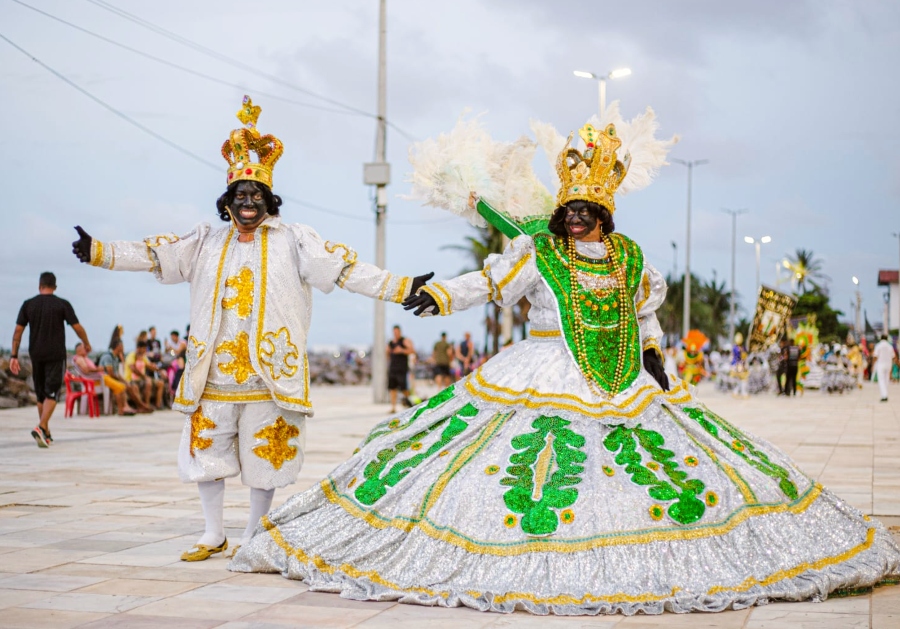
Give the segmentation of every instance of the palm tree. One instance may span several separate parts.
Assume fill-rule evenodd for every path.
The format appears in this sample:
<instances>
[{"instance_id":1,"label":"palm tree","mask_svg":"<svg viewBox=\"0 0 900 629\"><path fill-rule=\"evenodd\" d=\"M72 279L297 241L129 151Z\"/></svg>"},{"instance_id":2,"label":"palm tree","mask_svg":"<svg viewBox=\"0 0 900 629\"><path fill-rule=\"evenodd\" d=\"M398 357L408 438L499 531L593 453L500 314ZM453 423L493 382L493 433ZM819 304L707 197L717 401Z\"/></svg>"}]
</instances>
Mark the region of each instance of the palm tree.
<instances>
[{"instance_id":1,"label":"palm tree","mask_svg":"<svg viewBox=\"0 0 900 629\"><path fill-rule=\"evenodd\" d=\"M456 250L468 256L470 260L470 266L461 270L461 273L467 273L483 269L485 260L489 255L503 252L503 236L501 232L489 224L486 228L478 228L478 235L466 237L466 245L444 245L441 249ZM492 302L486 303L485 321L485 354L491 349L495 355L499 351L500 323L501 308ZM492 348L488 347L488 338L492 338ZM519 307L521 313L521 302Z\"/></svg>"},{"instance_id":2,"label":"palm tree","mask_svg":"<svg viewBox=\"0 0 900 629\"><path fill-rule=\"evenodd\" d=\"M832 279L823 273L823 263L821 259L816 258L812 250L798 248L793 256L787 256L787 265L791 272L799 294L805 294L811 288L821 288L821 282Z\"/></svg>"}]
</instances>

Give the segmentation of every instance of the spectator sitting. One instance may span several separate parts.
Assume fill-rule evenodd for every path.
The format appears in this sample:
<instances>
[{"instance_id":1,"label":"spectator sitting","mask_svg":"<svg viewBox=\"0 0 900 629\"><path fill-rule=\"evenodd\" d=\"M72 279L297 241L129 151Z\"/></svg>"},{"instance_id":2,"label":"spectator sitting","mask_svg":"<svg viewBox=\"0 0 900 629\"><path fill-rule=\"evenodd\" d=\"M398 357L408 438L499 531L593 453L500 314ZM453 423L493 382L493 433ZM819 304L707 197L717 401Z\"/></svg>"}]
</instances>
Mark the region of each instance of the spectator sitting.
<instances>
[{"instance_id":1,"label":"spectator sitting","mask_svg":"<svg viewBox=\"0 0 900 629\"><path fill-rule=\"evenodd\" d=\"M147 358L147 346L146 341L138 341L135 351L128 354L125 360L125 379L137 385L138 389L142 394L144 403L158 409L162 408L162 400L165 386L163 381L152 378L157 368Z\"/></svg>"},{"instance_id":2,"label":"spectator sitting","mask_svg":"<svg viewBox=\"0 0 900 629\"><path fill-rule=\"evenodd\" d=\"M83 343L79 342L75 347L75 355L73 359L74 370L77 376L98 382L102 382L112 393L118 410L118 414L124 416L131 416L135 414L135 410L128 405L126 395L127 387L125 383L109 375L104 367L98 366L89 358Z\"/></svg>"},{"instance_id":3,"label":"spectator sitting","mask_svg":"<svg viewBox=\"0 0 900 629\"><path fill-rule=\"evenodd\" d=\"M148 413L152 412L152 408L145 404L141 398L140 393L136 385L126 381L120 373L120 369L124 356L124 346L120 337L110 348L107 352L102 355L99 361L99 366L103 368L108 376L122 385L126 387L126 394L131 401L136 407L138 412L144 413Z\"/></svg>"},{"instance_id":4,"label":"spectator sitting","mask_svg":"<svg viewBox=\"0 0 900 629\"><path fill-rule=\"evenodd\" d=\"M156 336L157 332L155 326L151 326L148 328L147 349L148 360L158 367L160 367L162 363L162 345L160 341Z\"/></svg>"}]
</instances>

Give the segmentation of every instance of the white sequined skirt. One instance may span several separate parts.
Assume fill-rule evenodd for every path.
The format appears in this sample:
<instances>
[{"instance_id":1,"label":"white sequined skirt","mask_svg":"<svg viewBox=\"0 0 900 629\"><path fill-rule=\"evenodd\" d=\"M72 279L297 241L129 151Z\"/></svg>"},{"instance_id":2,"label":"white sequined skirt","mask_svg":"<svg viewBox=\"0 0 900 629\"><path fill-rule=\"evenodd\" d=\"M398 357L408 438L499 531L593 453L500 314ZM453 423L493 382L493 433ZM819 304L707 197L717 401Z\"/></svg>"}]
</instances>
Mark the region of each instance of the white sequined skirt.
<instances>
[{"instance_id":1,"label":"white sequined skirt","mask_svg":"<svg viewBox=\"0 0 900 629\"><path fill-rule=\"evenodd\" d=\"M682 384L665 394L645 372L630 389L609 402L592 394L559 338L521 342L498 355L472 375L418 407L376 425L355 454L314 488L294 496L262 521L250 542L242 547L230 565L234 571L275 572L307 582L312 590L339 592L346 598L451 606L465 605L484 611L574 614L711 611L744 607L776 599L822 599L835 590L865 587L900 576L900 551L885 528L811 480L780 450L728 423L694 399Z\"/></svg>"}]
</instances>

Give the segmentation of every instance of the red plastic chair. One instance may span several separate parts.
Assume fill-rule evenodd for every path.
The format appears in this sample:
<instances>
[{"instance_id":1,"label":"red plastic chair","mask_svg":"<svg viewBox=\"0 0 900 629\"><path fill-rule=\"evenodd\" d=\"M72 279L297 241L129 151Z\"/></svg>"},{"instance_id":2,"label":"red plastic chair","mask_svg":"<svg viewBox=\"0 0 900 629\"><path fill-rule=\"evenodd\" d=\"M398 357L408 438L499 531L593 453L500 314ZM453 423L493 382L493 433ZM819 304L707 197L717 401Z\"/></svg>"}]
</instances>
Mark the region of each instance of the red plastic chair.
<instances>
[{"instance_id":1,"label":"red plastic chair","mask_svg":"<svg viewBox=\"0 0 900 629\"><path fill-rule=\"evenodd\" d=\"M75 376L66 371L64 378L66 393L66 400L65 417L71 417L73 413L73 409L76 401L83 396L87 396L89 418L100 417L100 412L95 390L95 382L88 379ZM72 383L77 383L81 385L82 390L74 390Z\"/></svg>"}]
</instances>

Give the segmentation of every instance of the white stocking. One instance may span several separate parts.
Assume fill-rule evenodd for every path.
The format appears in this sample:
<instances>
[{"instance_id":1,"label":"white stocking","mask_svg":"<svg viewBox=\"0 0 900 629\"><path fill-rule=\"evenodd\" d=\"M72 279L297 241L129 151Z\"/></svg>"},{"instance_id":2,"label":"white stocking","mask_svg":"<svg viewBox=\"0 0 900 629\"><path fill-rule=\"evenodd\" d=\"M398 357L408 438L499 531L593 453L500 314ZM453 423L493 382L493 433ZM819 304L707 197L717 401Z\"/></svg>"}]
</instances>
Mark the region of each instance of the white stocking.
<instances>
[{"instance_id":1,"label":"white stocking","mask_svg":"<svg viewBox=\"0 0 900 629\"><path fill-rule=\"evenodd\" d=\"M250 539L255 528L261 517L268 513L274 496L275 489L267 489L251 488L250 499L250 512L247 526L241 538L241 544L247 543Z\"/></svg>"},{"instance_id":2,"label":"white stocking","mask_svg":"<svg viewBox=\"0 0 900 629\"><path fill-rule=\"evenodd\" d=\"M224 495L225 484L224 479L213 481L199 482L198 486L205 523L205 532L197 543L209 546L220 546L225 538L223 521Z\"/></svg>"}]
</instances>

